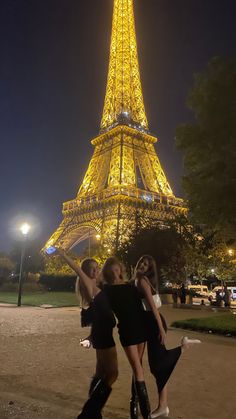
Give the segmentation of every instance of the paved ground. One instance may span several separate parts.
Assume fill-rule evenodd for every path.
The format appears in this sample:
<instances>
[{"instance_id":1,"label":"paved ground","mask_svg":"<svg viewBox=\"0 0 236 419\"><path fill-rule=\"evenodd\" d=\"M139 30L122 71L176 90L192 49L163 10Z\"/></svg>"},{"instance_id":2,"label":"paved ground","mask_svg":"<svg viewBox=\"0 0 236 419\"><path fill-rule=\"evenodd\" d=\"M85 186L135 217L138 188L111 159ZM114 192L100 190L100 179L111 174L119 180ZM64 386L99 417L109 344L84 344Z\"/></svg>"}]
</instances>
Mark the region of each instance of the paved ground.
<instances>
[{"instance_id":1,"label":"paved ground","mask_svg":"<svg viewBox=\"0 0 236 419\"><path fill-rule=\"evenodd\" d=\"M80 330L79 310L75 308L52 309L0 307L0 419L31 419L74 419L78 413L87 393L89 378L93 374L94 364L94 350L87 351L79 347L79 338L86 335L86 330ZM169 388L171 419L235 419L236 404L235 391L236 363L236 340L228 338L206 335L200 335L203 343L200 347L192 349L183 355L170 381ZM122 350L118 344L119 355L120 375L106 409L104 415L106 419L128 419L128 408L130 377L130 369ZM169 322L175 319L205 316L203 311L175 309L164 307L163 312ZM152 405L156 404L156 394L154 382L146 367L146 373ZM177 345L183 332L171 330L168 337L168 347L172 347ZM198 333L187 333L193 336L199 337Z\"/></svg>"}]
</instances>

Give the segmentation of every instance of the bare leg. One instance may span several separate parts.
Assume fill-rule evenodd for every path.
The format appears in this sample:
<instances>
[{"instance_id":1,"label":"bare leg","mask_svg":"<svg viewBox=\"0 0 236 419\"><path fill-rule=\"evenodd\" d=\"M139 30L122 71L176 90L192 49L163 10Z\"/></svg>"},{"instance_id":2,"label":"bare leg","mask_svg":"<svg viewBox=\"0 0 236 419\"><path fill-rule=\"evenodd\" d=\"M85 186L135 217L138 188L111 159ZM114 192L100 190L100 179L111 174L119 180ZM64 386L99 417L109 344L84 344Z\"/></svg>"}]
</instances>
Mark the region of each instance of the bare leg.
<instances>
[{"instance_id":1,"label":"bare leg","mask_svg":"<svg viewBox=\"0 0 236 419\"><path fill-rule=\"evenodd\" d=\"M142 364L143 357L146 345L146 343L142 343L138 345L138 351L141 364Z\"/></svg>"},{"instance_id":2,"label":"bare leg","mask_svg":"<svg viewBox=\"0 0 236 419\"><path fill-rule=\"evenodd\" d=\"M159 395L159 406L157 407L162 408L166 408L168 405L168 391L167 384L163 389Z\"/></svg>"},{"instance_id":3,"label":"bare leg","mask_svg":"<svg viewBox=\"0 0 236 419\"><path fill-rule=\"evenodd\" d=\"M144 381L144 375L142 365L140 359L139 347L137 345L133 345L124 348L125 351L128 359L133 371L134 376L136 381ZM141 347L140 350L141 352Z\"/></svg>"},{"instance_id":4,"label":"bare leg","mask_svg":"<svg viewBox=\"0 0 236 419\"><path fill-rule=\"evenodd\" d=\"M144 380L144 375L142 366L140 358L141 358L144 350L144 345L133 345L124 348L128 359L133 371L133 373L135 380L135 386L139 402L140 409L143 419L150 419L150 405L146 387Z\"/></svg>"}]
</instances>

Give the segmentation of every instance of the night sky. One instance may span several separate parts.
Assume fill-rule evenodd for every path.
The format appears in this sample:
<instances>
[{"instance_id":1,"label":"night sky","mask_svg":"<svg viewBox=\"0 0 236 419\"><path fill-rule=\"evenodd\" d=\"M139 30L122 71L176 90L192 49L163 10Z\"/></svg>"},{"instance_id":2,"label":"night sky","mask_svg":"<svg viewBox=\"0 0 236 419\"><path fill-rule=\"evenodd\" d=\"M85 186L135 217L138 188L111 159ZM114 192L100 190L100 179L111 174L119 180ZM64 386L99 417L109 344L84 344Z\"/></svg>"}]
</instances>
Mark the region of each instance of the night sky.
<instances>
[{"instance_id":1,"label":"night sky","mask_svg":"<svg viewBox=\"0 0 236 419\"><path fill-rule=\"evenodd\" d=\"M113 0L0 0L0 133L1 149L0 172L0 250L9 250L16 224L26 213L36 226L35 235L42 241L47 239L60 222L62 202L75 198L93 151L90 140L98 134L103 105L107 77ZM151 131L159 137L157 151L169 181L177 195L181 195L182 157L174 147L175 128L180 123L190 121L192 117L186 106L186 96L193 82L193 74L202 71L211 57L218 55L229 56L235 53L236 37L235 24L236 0L135 0L135 7L139 57L145 104Z\"/></svg>"}]
</instances>

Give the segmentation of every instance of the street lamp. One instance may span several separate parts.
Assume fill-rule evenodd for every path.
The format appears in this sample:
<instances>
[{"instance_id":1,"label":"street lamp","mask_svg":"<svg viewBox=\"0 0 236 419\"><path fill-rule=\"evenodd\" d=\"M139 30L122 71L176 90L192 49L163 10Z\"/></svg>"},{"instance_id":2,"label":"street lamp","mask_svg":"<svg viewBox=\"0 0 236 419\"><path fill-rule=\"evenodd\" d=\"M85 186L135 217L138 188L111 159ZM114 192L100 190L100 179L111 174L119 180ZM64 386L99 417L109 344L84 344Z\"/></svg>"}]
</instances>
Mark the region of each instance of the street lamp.
<instances>
[{"instance_id":1,"label":"street lamp","mask_svg":"<svg viewBox=\"0 0 236 419\"><path fill-rule=\"evenodd\" d=\"M21 305L22 288L23 276L23 266L25 255L27 239L27 237L29 233L31 228L29 224L27 223L23 223L20 228L20 232L22 233L24 239L21 251L20 271L19 276L19 280L18 299L18 307L22 306Z\"/></svg>"}]
</instances>

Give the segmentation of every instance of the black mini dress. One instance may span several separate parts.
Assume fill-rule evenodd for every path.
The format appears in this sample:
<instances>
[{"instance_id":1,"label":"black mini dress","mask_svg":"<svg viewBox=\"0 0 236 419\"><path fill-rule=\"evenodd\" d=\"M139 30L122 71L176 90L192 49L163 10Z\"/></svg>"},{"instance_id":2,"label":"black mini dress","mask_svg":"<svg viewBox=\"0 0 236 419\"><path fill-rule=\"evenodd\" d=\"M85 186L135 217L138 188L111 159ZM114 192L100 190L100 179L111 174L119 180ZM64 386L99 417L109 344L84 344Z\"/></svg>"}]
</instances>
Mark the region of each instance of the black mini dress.
<instances>
[{"instance_id":1,"label":"black mini dress","mask_svg":"<svg viewBox=\"0 0 236 419\"><path fill-rule=\"evenodd\" d=\"M137 288L130 284L126 283L125 284L111 285L104 285L103 291L107 296L113 311L118 320L118 329L121 343L123 347L134 345L147 341L145 326L145 321L144 312L142 304Z\"/></svg>"},{"instance_id":2,"label":"black mini dress","mask_svg":"<svg viewBox=\"0 0 236 419\"><path fill-rule=\"evenodd\" d=\"M113 313L108 299L105 293L102 290L94 299L92 305L92 316L91 339L93 348L98 350L111 348L115 346L115 342L113 338L113 330L116 324L116 321Z\"/></svg>"}]
</instances>

